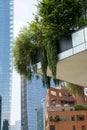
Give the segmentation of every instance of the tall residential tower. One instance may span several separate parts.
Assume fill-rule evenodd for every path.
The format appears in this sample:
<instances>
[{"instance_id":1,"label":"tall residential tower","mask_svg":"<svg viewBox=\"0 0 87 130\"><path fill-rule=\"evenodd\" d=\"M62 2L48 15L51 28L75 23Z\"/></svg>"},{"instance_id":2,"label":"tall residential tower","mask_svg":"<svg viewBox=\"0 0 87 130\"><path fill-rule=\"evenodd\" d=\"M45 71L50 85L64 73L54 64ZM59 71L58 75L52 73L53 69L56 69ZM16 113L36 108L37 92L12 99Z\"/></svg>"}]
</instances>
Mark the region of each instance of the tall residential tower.
<instances>
[{"instance_id":1,"label":"tall residential tower","mask_svg":"<svg viewBox=\"0 0 87 130\"><path fill-rule=\"evenodd\" d=\"M11 49L13 37L13 0L0 0L0 94L2 98L2 108L1 115L2 123L2 127L4 127L3 125L5 121L7 121L9 125L10 117L10 109L11 99L10 101L11 97Z\"/></svg>"}]
</instances>

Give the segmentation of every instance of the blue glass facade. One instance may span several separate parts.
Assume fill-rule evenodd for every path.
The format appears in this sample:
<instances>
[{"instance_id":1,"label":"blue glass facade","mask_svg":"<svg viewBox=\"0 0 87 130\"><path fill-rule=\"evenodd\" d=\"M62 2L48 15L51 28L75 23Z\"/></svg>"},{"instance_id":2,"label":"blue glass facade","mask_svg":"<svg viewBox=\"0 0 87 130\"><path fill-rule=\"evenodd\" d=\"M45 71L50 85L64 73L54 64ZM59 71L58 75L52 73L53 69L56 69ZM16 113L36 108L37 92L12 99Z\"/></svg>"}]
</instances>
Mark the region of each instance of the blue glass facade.
<instances>
[{"instance_id":1,"label":"blue glass facade","mask_svg":"<svg viewBox=\"0 0 87 130\"><path fill-rule=\"evenodd\" d=\"M36 112L37 110L37 130L44 130L43 115L43 107L42 106L38 106Z\"/></svg>"},{"instance_id":2,"label":"blue glass facade","mask_svg":"<svg viewBox=\"0 0 87 130\"><path fill-rule=\"evenodd\" d=\"M2 103L2 99L0 95L0 130L1 130L1 111Z\"/></svg>"},{"instance_id":3,"label":"blue glass facade","mask_svg":"<svg viewBox=\"0 0 87 130\"><path fill-rule=\"evenodd\" d=\"M9 123L10 117L10 109L11 99L10 101L11 97L11 49L13 38L13 0L0 0L0 94L2 97L2 110L1 114L2 118L1 117L2 121L2 125L4 120L8 120Z\"/></svg>"},{"instance_id":4,"label":"blue glass facade","mask_svg":"<svg viewBox=\"0 0 87 130\"><path fill-rule=\"evenodd\" d=\"M27 89L27 104L28 110L27 108L28 114L28 130L37 130L37 110L36 112L37 107L41 105L41 100L44 99L45 99L46 95L46 88L43 88L42 83L42 81L41 76L38 80L34 79L36 78L34 77L31 83L28 84Z\"/></svg>"},{"instance_id":5,"label":"blue glass facade","mask_svg":"<svg viewBox=\"0 0 87 130\"><path fill-rule=\"evenodd\" d=\"M45 130L45 126L44 128L45 124L45 120L46 110L46 99L43 99L41 102L40 106L37 106L36 110L37 114L37 130Z\"/></svg>"}]
</instances>

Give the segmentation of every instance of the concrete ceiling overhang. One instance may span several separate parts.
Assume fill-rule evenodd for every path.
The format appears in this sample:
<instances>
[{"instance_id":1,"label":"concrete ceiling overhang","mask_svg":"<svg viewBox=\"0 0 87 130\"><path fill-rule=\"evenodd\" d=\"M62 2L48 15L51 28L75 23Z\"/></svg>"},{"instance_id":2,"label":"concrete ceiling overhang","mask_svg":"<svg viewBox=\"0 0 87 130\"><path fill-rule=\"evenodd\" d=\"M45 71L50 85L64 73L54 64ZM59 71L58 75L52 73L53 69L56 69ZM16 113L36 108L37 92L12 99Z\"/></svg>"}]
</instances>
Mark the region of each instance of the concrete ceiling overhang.
<instances>
[{"instance_id":1,"label":"concrete ceiling overhang","mask_svg":"<svg viewBox=\"0 0 87 130\"><path fill-rule=\"evenodd\" d=\"M75 84L85 87L87 87L87 50L85 51L84 51L69 57L64 59L60 61L58 61L57 65L56 78L62 80ZM51 77L52 77L52 74L49 68L49 66L47 70L47 75ZM41 69L38 69L37 72L41 74L42 74Z\"/></svg>"}]
</instances>

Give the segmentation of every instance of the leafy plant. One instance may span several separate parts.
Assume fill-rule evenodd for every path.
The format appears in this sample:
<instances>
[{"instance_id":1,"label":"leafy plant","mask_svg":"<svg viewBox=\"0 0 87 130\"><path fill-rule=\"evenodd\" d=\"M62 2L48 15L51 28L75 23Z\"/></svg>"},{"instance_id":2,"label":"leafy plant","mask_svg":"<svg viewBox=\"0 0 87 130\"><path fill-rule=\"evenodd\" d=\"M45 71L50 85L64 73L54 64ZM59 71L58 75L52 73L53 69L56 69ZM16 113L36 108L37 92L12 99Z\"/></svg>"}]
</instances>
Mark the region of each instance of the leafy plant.
<instances>
[{"instance_id":1,"label":"leafy plant","mask_svg":"<svg viewBox=\"0 0 87 130\"><path fill-rule=\"evenodd\" d=\"M57 122L61 120L59 116L57 114L55 117L55 121Z\"/></svg>"},{"instance_id":2,"label":"leafy plant","mask_svg":"<svg viewBox=\"0 0 87 130\"><path fill-rule=\"evenodd\" d=\"M51 121L55 121L55 116L50 116L49 119Z\"/></svg>"},{"instance_id":3,"label":"leafy plant","mask_svg":"<svg viewBox=\"0 0 87 130\"><path fill-rule=\"evenodd\" d=\"M52 43L52 44L49 43L43 47L41 60L41 64L43 75L43 81L45 86L46 84L49 89L50 85L50 77L47 76L47 68L49 65L50 71L51 69L53 76L53 78L56 82L56 64L58 60L57 55L57 49L56 44Z\"/></svg>"},{"instance_id":4,"label":"leafy plant","mask_svg":"<svg viewBox=\"0 0 87 130\"><path fill-rule=\"evenodd\" d=\"M45 126L47 126L48 120L45 120Z\"/></svg>"},{"instance_id":5,"label":"leafy plant","mask_svg":"<svg viewBox=\"0 0 87 130\"><path fill-rule=\"evenodd\" d=\"M87 105L83 105L79 104L74 106L75 110L87 110Z\"/></svg>"},{"instance_id":6,"label":"leafy plant","mask_svg":"<svg viewBox=\"0 0 87 130\"><path fill-rule=\"evenodd\" d=\"M44 47L43 46L42 50L41 63L42 70L44 78L46 78L47 74L47 68L48 64L47 55L46 48Z\"/></svg>"},{"instance_id":7,"label":"leafy plant","mask_svg":"<svg viewBox=\"0 0 87 130\"><path fill-rule=\"evenodd\" d=\"M28 28L27 27L23 27L25 28L22 28L17 38L16 37L15 43L13 49L14 65L17 70L21 75L25 75L28 79L31 79L33 72L36 66L32 66L34 65L36 52L37 47L34 43L33 45L33 38L31 41L31 35Z\"/></svg>"},{"instance_id":8,"label":"leafy plant","mask_svg":"<svg viewBox=\"0 0 87 130\"><path fill-rule=\"evenodd\" d=\"M55 116L50 116L49 119L51 121L57 122L61 120L59 116L57 115Z\"/></svg>"},{"instance_id":9,"label":"leafy plant","mask_svg":"<svg viewBox=\"0 0 87 130\"><path fill-rule=\"evenodd\" d=\"M54 40L51 44L49 41L46 47L47 53L47 55L48 65L50 69L52 72L54 78L56 78L56 64L58 60L57 55L57 47L55 42L54 44Z\"/></svg>"},{"instance_id":10,"label":"leafy plant","mask_svg":"<svg viewBox=\"0 0 87 130\"><path fill-rule=\"evenodd\" d=\"M73 94L79 95L79 96L83 97L84 95L84 88L81 86L77 85L67 82L66 85L67 83L67 87L69 91Z\"/></svg>"},{"instance_id":11,"label":"leafy plant","mask_svg":"<svg viewBox=\"0 0 87 130\"><path fill-rule=\"evenodd\" d=\"M51 35L53 40L55 38L57 39L61 37L61 36L65 36L76 28L77 28L78 24L79 18L82 17L82 3L78 0L55 0L57 1L53 0L43 0L39 2L38 6L39 12L38 10L39 14L39 15L45 26L49 30L50 28L49 34L47 35L53 34Z\"/></svg>"}]
</instances>

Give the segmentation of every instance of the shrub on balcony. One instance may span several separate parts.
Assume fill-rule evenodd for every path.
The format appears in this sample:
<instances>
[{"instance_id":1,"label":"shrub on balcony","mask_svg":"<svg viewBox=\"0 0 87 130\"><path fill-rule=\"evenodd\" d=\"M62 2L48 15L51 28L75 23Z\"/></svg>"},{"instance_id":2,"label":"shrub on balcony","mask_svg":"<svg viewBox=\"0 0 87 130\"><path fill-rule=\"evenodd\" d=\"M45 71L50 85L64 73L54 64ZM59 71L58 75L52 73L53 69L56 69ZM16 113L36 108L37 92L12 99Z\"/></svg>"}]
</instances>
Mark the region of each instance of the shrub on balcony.
<instances>
[{"instance_id":1,"label":"shrub on balcony","mask_svg":"<svg viewBox=\"0 0 87 130\"><path fill-rule=\"evenodd\" d=\"M61 120L59 116L57 115L55 116L50 116L49 119L51 121L57 122Z\"/></svg>"},{"instance_id":2,"label":"shrub on balcony","mask_svg":"<svg viewBox=\"0 0 87 130\"><path fill-rule=\"evenodd\" d=\"M61 120L59 116L57 114L55 117L55 121L57 122Z\"/></svg>"},{"instance_id":3,"label":"shrub on balcony","mask_svg":"<svg viewBox=\"0 0 87 130\"><path fill-rule=\"evenodd\" d=\"M55 121L55 116L50 116L49 119L51 121Z\"/></svg>"},{"instance_id":4,"label":"shrub on balcony","mask_svg":"<svg viewBox=\"0 0 87 130\"><path fill-rule=\"evenodd\" d=\"M76 105L74 106L75 110L87 110L87 105Z\"/></svg>"}]
</instances>

